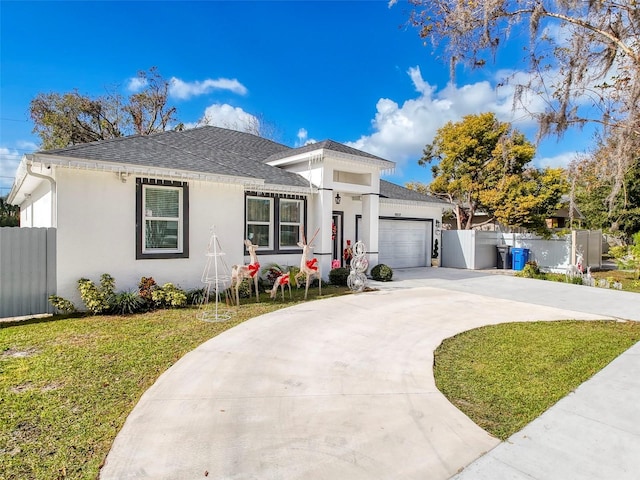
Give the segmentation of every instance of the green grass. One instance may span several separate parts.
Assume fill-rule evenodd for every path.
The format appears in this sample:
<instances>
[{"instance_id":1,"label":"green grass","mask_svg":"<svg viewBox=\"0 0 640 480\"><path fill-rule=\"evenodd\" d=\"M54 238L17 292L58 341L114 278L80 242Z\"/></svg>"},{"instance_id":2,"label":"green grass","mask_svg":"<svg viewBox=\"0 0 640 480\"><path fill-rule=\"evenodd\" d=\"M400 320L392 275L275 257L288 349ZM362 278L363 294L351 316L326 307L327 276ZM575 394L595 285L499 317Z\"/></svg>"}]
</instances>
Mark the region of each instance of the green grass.
<instances>
[{"instance_id":1,"label":"green grass","mask_svg":"<svg viewBox=\"0 0 640 480\"><path fill-rule=\"evenodd\" d=\"M640 280L636 279L633 272L621 270L610 270L606 271L597 271L591 272L592 275L596 280L601 279L607 279L610 285L615 281L620 282L622 286L622 290L631 292L640 293ZM567 276L562 273L550 273L540 272L532 278L560 282L567 282L568 280ZM517 272L515 276L526 277L525 272ZM579 284L582 281L576 278L575 282Z\"/></svg>"},{"instance_id":2,"label":"green grass","mask_svg":"<svg viewBox=\"0 0 640 480\"><path fill-rule=\"evenodd\" d=\"M262 294L262 303L245 300L242 306L233 308L234 314L230 321L223 323L207 323L196 318L197 309L166 310L131 316L54 317L44 320L34 320L14 325L0 324L0 479L95 479L117 433L142 394L154 383L158 376L185 354L212 337L248 319L298 302L305 291L294 289L294 300L283 303L280 297L275 304ZM345 293L346 288L326 287L323 291L323 298ZM309 299L316 298L317 288L309 291Z\"/></svg>"},{"instance_id":3,"label":"green grass","mask_svg":"<svg viewBox=\"0 0 640 480\"><path fill-rule=\"evenodd\" d=\"M633 292L640 293L640 280L635 278L634 272L621 270L612 270L606 271L593 272L592 275L597 279L603 278L612 281L617 281L621 283L623 290Z\"/></svg>"},{"instance_id":4,"label":"green grass","mask_svg":"<svg viewBox=\"0 0 640 480\"><path fill-rule=\"evenodd\" d=\"M514 323L483 327L460 334L444 341L435 353L434 373L437 386L449 400L481 427L501 439L505 439L522 428L601 369L640 339L640 323L604 321L594 322L565 321L555 322Z\"/></svg>"}]
</instances>

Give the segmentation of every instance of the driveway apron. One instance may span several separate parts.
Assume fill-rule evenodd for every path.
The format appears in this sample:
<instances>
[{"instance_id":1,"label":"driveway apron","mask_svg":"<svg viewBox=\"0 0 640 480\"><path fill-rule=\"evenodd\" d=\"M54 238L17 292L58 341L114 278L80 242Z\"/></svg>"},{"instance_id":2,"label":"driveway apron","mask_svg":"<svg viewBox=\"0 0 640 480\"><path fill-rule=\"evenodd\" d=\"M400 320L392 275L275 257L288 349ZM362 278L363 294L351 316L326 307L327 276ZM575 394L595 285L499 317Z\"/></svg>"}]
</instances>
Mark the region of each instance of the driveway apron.
<instances>
[{"instance_id":1,"label":"driveway apron","mask_svg":"<svg viewBox=\"0 0 640 480\"><path fill-rule=\"evenodd\" d=\"M485 281L489 290L497 290L493 282L520 280L496 275L447 277L445 269L426 269L430 279L402 278L379 291L310 302L254 318L204 343L167 370L139 401L116 439L101 473L101 479L365 479L448 479L500 443L451 405L435 386L432 371L434 349L446 338L476 327L504 322L570 319L594 320L614 316L515 300L475 293ZM566 303L559 297L557 305Z\"/></svg>"}]
</instances>

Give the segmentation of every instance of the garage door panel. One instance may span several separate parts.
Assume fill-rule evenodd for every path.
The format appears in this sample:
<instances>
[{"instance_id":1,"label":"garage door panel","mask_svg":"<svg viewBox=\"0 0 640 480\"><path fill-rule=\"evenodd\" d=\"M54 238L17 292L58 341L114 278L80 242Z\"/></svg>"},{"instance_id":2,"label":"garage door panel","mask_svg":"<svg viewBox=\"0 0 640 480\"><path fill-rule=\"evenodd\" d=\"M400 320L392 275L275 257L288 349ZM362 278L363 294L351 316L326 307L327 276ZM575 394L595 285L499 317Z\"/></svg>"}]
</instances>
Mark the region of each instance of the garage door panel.
<instances>
[{"instance_id":1,"label":"garage door panel","mask_svg":"<svg viewBox=\"0 0 640 480\"><path fill-rule=\"evenodd\" d=\"M402 268L428 266L429 254L431 246L431 223L426 221L384 220L380 220L379 227L379 261L388 265L393 268Z\"/></svg>"}]
</instances>

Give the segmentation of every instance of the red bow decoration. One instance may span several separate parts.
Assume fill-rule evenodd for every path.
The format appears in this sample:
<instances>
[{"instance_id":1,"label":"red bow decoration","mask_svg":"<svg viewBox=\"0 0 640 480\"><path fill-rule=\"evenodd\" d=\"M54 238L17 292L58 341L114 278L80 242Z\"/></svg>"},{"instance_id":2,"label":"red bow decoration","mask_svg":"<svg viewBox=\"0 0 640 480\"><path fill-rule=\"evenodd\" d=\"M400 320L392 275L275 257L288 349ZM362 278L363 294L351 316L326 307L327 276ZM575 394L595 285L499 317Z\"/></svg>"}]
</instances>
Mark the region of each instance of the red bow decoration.
<instances>
[{"instance_id":1,"label":"red bow decoration","mask_svg":"<svg viewBox=\"0 0 640 480\"><path fill-rule=\"evenodd\" d=\"M290 274L288 273L286 273L277 278L276 283L280 286L288 285L290 281Z\"/></svg>"},{"instance_id":2,"label":"red bow decoration","mask_svg":"<svg viewBox=\"0 0 640 480\"><path fill-rule=\"evenodd\" d=\"M306 262L306 266L311 270L313 270L317 271L318 269L318 264L317 266L318 261L317 258L314 258Z\"/></svg>"},{"instance_id":3,"label":"red bow decoration","mask_svg":"<svg viewBox=\"0 0 640 480\"><path fill-rule=\"evenodd\" d=\"M260 265L257 261L256 263L252 263L248 265L249 275L250 273L251 278L255 277L256 273L260 270Z\"/></svg>"}]
</instances>

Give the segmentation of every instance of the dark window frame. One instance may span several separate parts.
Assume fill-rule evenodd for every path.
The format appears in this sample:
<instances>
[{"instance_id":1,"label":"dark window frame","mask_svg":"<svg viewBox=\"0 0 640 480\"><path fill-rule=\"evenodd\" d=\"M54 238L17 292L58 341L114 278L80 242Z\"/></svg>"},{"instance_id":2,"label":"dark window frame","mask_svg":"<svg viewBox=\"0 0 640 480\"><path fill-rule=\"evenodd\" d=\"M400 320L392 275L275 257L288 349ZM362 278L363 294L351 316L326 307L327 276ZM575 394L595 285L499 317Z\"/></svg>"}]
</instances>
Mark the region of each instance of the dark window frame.
<instances>
[{"instance_id":1,"label":"dark window frame","mask_svg":"<svg viewBox=\"0 0 640 480\"><path fill-rule=\"evenodd\" d=\"M136 260L151 259L160 259L189 258L189 187L187 182L172 181L146 178L136 178ZM144 186L158 186L180 188L182 189L182 252L162 252L144 253L143 250L143 204L143 192Z\"/></svg>"},{"instance_id":2,"label":"dark window frame","mask_svg":"<svg viewBox=\"0 0 640 480\"><path fill-rule=\"evenodd\" d=\"M303 212L304 218L302 224L303 235L307 236L308 216L308 201L306 196L300 195L254 192L245 192L244 205L244 219L243 234L246 239L247 235L247 197L270 198L274 200L273 207L273 224L271 234L273 237L273 249L258 249L256 252L257 255L268 255L301 254L303 249L297 248L280 248L280 199L302 201L303 205ZM245 247L244 253L248 256L248 251Z\"/></svg>"}]
</instances>

